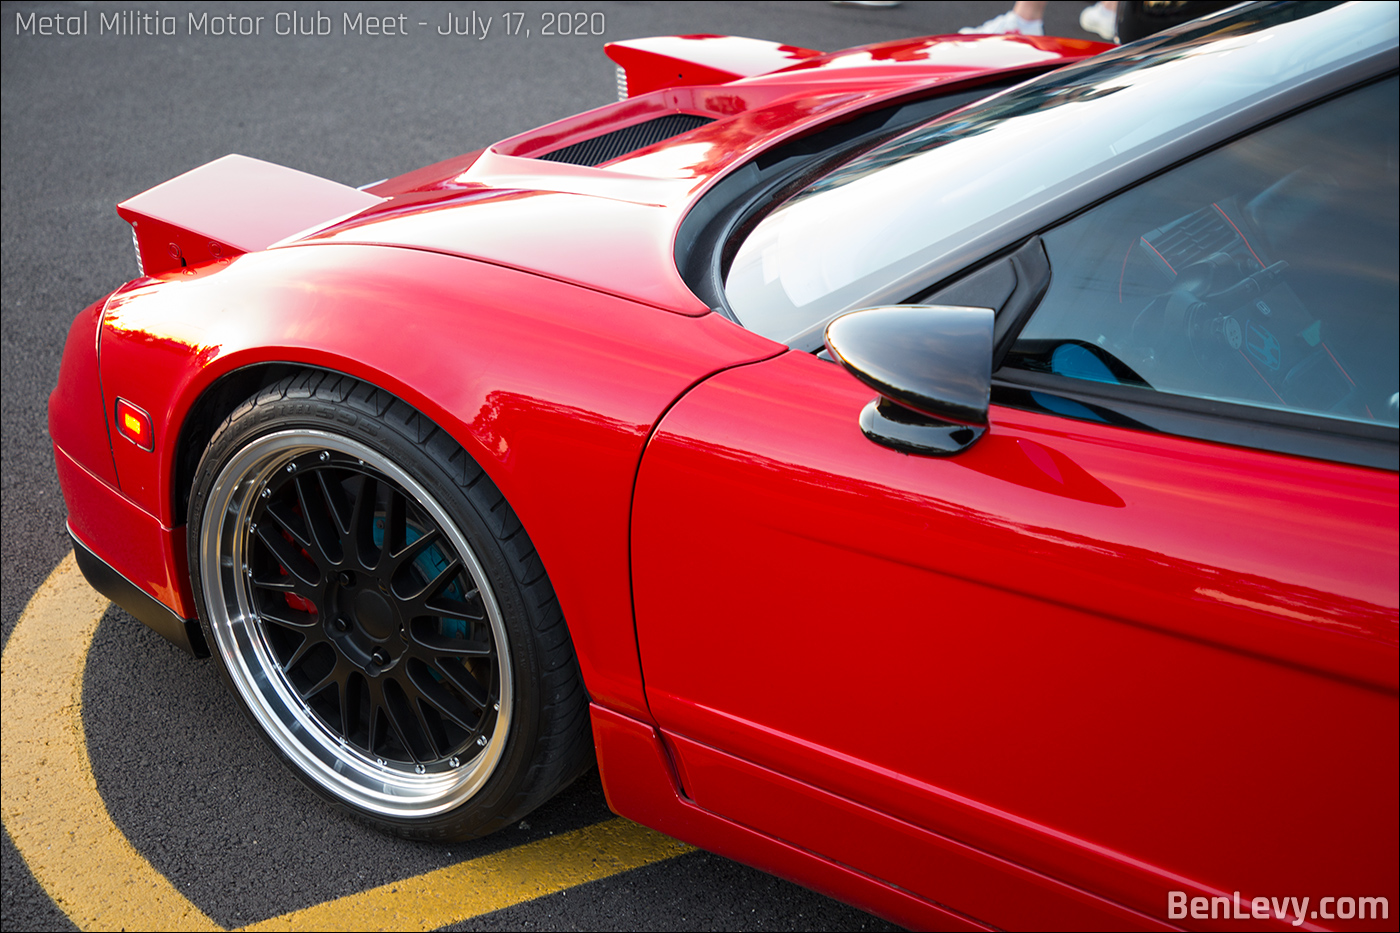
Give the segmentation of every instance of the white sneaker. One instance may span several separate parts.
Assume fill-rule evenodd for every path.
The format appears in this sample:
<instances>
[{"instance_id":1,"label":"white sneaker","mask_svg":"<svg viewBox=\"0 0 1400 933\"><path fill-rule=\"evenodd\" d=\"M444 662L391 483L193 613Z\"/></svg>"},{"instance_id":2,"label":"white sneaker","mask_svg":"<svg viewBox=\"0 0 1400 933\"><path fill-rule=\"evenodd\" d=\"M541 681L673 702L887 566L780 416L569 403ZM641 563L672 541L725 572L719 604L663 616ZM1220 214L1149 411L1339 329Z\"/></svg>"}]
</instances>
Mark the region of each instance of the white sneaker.
<instances>
[{"instance_id":1,"label":"white sneaker","mask_svg":"<svg viewBox=\"0 0 1400 933\"><path fill-rule=\"evenodd\" d=\"M1096 3L1084 8L1080 13L1079 22L1082 29L1087 32L1095 34L1108 41L1116 41L1117 23L1116 12L1105 8L1102 3Z\"/></svg>"},{"instance_id":2,"label":"white sneaker","mask_svg":"<svg viewBox=\"0 0 1400 933\"><path fill-rule=\"evenodd\" d=\"M1044 34L1043 20L1025 20L1018 16L1011 10L974 27L964 27L959 30L959 34L1014 34L1040 36Z\"/></svg>"}]
</instances>

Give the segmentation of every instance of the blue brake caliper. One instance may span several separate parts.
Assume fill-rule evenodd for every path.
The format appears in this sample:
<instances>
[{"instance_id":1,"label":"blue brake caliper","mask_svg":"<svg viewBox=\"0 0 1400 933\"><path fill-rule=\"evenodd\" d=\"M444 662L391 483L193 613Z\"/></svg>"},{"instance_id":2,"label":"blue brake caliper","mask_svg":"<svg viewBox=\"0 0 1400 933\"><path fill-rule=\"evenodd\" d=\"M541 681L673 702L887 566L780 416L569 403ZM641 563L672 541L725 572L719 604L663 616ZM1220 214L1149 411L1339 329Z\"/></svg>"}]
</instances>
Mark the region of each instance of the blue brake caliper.
<instances>
[{"instance_id":1,"label":"blue brake caliper","mask_svg":"<svg viewBox=\"0 0 1400 933\"><path fill-rule=\"evenodd\" d=\"M438 547L428 547L414 560L413 565L425 582L433 579L448 567L448 562ZM439 634L449 638L465 640L468 636L468 621L461 619L438 617ZM459 579L455 579L441 594L451 600L464 601L464 596ZM374 521L373 538L376 547L383 547L385 522L381 516ZM405 529L406 545L419 539L422 533L409 524ZM441 680L441 676L435 669L429 668L434 679Z\"/></svg>"}]
</instances>

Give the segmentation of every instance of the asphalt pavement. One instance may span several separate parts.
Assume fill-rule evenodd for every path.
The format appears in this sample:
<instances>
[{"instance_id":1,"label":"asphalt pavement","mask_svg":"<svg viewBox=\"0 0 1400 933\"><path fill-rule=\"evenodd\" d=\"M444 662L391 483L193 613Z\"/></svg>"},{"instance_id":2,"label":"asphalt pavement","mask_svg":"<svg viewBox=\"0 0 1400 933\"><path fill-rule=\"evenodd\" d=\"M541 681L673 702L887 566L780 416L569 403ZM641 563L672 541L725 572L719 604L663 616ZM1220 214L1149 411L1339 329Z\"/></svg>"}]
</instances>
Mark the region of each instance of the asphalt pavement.
<instances>
[{"instance_id":1,"label":"asphalt pavement","mask_svg":"<svg viewBox=\"0 0 1400 933\"><path fill-rule=\"evenodd\" d=\"M69 324L78 311L136 273L129 229L114 213L114 203L233 151L357 186L402 173L614 99L614 71L602 43L647 35L710 33L745 35L825 50L975 25L1009 7L1009 2L907 2L896 8L863 9L820 2L374 4L327 3L3 4L0 26L3 162L0 190L3 349L0 353L0 600L6 644L29 598L70 549L46 425L46 406ZM155 869L221 926L243 925L598 822L608 816L596 771L523 822L483 841L444 847L405 842L366 829L320 802L277 762L238 713L209 662L192 661L114 608L95 630L83 683L82 719L97 786L113 822ZM709 853L695 852L471 919L452 929L892 929L885 921ZM29 871L7 832L0 857L0 904L5 930L76 928ZM398 35L343 34L343 15L398 17L467 29L471 35L441 36L435 28ZM588 35L541 36L546 16L564 11L594 13ZM1076 22L1081 2L1051 3L1047 31L1084 38ZM39 34L26 28L30 15L54 19L79 35ZM100 18L121 15L128 34L101 33ZM510 12L532 33L509 35L501 25ZM105 866L76 854L74 871L103 872ZM264 18L257 35L244 35L243 16ZM279 35L276 28L294 23L311 35ZM329 34L318 35L321 15L333 20Z\"/></svg>"}]
</instances>

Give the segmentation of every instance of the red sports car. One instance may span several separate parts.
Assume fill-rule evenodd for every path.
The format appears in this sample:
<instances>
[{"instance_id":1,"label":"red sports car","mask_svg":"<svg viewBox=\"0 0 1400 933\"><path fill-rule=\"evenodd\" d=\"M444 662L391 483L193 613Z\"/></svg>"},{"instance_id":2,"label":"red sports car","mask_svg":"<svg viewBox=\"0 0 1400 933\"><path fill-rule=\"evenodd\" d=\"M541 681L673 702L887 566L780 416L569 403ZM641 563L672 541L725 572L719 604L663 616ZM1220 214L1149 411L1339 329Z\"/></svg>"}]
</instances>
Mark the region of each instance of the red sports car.
<instances>
[{"instance_id":1,"label":"red sports car","mask_svg":"<svg viewBox=\"0 0 1400 933\"><path fill-rule=\"evenodd\" d=\"M1397 14L1394 4L1245 6L1118 49L1065 39L946 36L824 53L752 40L696 35L613 44L621 101L362 190L232 155L123 202L142 272L76 318L49 414L79 564L95 587L195 656L211 655L248 716L306 785L367 821L414 839L466 839L517 821L596 761L617 813L919 928L1394 927L1397 914L1397 405Z\"/></svg>"}]
</instances>

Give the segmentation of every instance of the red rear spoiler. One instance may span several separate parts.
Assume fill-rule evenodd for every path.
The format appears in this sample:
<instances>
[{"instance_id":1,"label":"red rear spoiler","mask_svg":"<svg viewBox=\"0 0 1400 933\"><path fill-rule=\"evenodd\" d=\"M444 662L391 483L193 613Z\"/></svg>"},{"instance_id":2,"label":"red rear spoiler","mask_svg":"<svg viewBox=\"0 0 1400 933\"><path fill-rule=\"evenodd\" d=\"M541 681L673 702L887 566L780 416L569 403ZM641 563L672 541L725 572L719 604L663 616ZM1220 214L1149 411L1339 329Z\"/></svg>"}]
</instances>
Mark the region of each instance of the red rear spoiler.
<instances>
[{"instance_id":1,"label":"red rear spoiler","mask_svg":"<svg viewBox=\"0 0 1400 933\"><path fill-rule=\"evenodd\" d=\"M385 199L329 180L264 161L234 154L208 163L116 205L118 214L131 224L142 274L156 275L260 250L294 235L361 212Z\"/></svg>"},{"instance_id":2,"label":"red rear spoiler","mask_svg":"<svg viewBox=\"0 0 1400 933\"><path fill-rule=\"evenodd\" d=\"M619 100L669 87L725 83L742 78L770 73L823 54L819 51L750 38L702 34L697 35L652 37L609 43L605 46L606 54L619 66L618 83Z\"/></svg>"}]
</instances>

